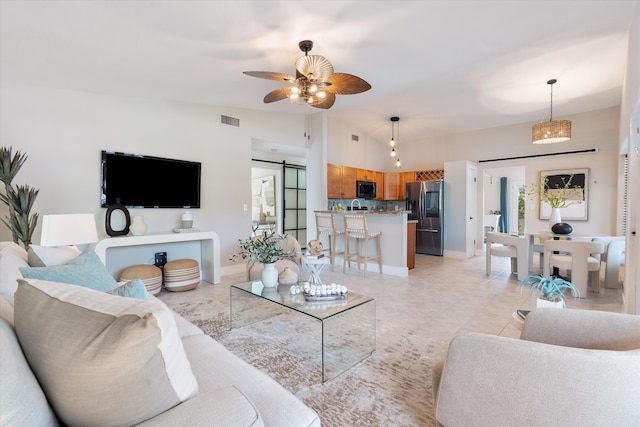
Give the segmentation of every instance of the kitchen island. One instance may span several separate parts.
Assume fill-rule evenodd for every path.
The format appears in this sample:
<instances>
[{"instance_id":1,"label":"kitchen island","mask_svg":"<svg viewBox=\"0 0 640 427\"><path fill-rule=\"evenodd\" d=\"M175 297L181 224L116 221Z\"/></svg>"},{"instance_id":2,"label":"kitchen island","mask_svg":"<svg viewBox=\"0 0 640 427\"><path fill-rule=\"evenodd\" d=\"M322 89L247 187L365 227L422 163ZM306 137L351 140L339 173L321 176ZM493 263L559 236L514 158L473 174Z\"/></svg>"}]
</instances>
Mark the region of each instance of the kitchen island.
<instances>
[{"instance_id":1,"label":"kitchen island","mask_svg":"<svg viewBox=\"0 0 640 427\"><path fill-rule=\"evenodd\" d=\"M410 212L405 210L385 212L363 210L349 211L326 211L314 211L320 213L331 213L335 215L336 228L344 230L344 214L365 214L367 218L367 224L370 233L381 232L381 245L383 274L407 277L409 270L407 263L407 219ZM367 277L375 277L375 273L379 272L378 262L372 261L367 266ZM344 242L343 238L338 238L336 244L336 252L344 251ZM336 271L340 271L343 261L342 257L336 255ZM369 253L375 255L375 240L370 240ZM323 237L323 246L328 249L328 241ZM352 269L357 268L352 261Z\"/></svg>"}]
</instances>

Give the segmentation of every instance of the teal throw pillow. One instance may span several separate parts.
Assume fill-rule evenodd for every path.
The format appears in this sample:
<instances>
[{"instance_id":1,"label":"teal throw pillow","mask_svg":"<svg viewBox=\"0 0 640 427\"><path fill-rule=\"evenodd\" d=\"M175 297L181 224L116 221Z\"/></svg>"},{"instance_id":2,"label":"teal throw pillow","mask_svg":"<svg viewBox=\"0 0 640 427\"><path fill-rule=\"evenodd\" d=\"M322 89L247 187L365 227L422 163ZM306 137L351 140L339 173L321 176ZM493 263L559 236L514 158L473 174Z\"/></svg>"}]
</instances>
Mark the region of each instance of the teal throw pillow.
<instances>
[{"instance_id":1,"label":"teal throw pillow","mask_svg":"<svg viewBox=\"0 0 640 427\"><path fill-rule=\"evenodd\" d=\"M47 267L21 267L20 270L24 278L38 279L43 280L77 285L104 292L110 291L118 287L117 283L114 278L110 275L96 253L92 249L87 249L76 258L67 264L63 265Z\"/></svg>"},{"instance_id":2,"label":"teal throw pillow","mask_svg":"<svg viewBox=\"0 0 640 427\"><path fill-rule=\"evenodd\" d=\"M108 294L124 297L135 298L143 300L148 300L148 295L144 283L139 279L134 279L114 289L107 292Z\"/></svg>"}]
</instances>

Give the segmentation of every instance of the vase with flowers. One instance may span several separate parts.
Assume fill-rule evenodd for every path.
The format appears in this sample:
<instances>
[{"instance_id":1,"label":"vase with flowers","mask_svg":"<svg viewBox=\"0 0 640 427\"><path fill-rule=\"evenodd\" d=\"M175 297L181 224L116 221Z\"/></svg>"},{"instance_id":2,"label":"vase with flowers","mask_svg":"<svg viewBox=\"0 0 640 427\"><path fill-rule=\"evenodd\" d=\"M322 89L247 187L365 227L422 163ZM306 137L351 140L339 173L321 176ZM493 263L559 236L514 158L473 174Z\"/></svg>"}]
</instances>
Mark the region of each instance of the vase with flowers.
<instances>
[{"instance_id":1,"label":"vase with flowers","mask_svg":"<svg viewBox=\"0 0 640 427\"><path fill-rule=\"evenodd\" d=\"M278 281L278 272L275 267L276 261L288 258L292 258L296 255L293 252L283 249L282 244L285 240L287 236L284 234L279 234L265 230L263 234L245 239L239 239L237 243L240 250L230 256L230 260L235 261L241 258L250 262L258 262L263 264L264 268L261 274L261 278L262 282L265 287L273 287L277 285Z\"/></svg>"},{"instance_id":2,"label":"vase with flowers","mask_svg":"<svg viewBox=\"0 0 640 427\"><path fill-rule=\"evenodd\" d=\"M528 192L529 195L537 195L541 201L547 203L551 209L551 213L549 219L549 226L551 229L554 225L562 222L560 209L568 207L572 205L581 203L584 199L584 194L585 188L578 186L573 183L574 173L568 176L568 178L562 177L561 184L550 185L548 176L542 176L540 182L532 186Z\"/></svg>"}]
</instances>

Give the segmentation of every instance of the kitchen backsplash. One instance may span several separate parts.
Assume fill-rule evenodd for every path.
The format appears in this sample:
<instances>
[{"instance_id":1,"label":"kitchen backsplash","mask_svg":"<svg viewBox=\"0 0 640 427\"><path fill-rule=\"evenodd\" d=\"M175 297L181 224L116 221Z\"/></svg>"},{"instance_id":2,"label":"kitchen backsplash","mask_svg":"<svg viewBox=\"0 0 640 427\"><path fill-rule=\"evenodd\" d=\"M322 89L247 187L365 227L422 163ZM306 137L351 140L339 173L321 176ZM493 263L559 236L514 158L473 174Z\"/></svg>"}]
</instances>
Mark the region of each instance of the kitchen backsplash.
<instances>
[{"instance_id":1,"label":"kitchen backsplash","mask_svg":"<svg viewBox=\"0 0 640 427\"><path fill-rule=\"evenodd\" d=\"M375 200L357 199L360 203L361 208L367 206L367 210L372 211L395 211L397 205L399 210L404 210L406 207L406 201L387 201ZM328 210L333 210L334 206L342 205L346 209L350 209L353 199L328 199ZM358 202L354 202L354 207L358 206Z\"/></svg>"}]
</instances>

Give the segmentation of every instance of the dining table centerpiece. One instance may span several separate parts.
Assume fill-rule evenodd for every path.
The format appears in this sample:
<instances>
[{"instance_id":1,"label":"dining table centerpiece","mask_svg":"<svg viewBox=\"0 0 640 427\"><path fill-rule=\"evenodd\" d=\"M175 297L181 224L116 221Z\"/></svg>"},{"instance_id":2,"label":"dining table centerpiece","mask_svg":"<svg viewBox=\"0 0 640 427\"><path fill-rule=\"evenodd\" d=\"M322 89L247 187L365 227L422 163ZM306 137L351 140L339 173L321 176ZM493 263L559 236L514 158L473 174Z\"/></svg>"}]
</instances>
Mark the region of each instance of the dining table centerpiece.
<instances>
[{"instance_id":1,"label":"dining table centerpiece","mask_svg":"<svg viewBox=\"0 0 640 427\"><path fill-rule=\"evenodd\" d=\"M554 225L562 222L560 210L576 204L582 203L584 199L584 194L585 188L579 186L573 183L574 174L570 174L567 178L561 177L560 182L552 185L549 181L549 176L545 175L541 176L540 182L532 185L528 192L528 195L537 195L540 201L548 204L551 209L551 213L549 217L549 224L550 230Z\"/></svg>"}]
</instances>

